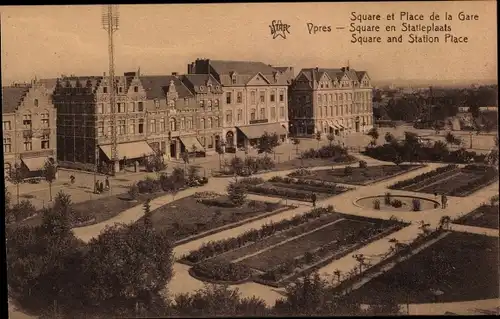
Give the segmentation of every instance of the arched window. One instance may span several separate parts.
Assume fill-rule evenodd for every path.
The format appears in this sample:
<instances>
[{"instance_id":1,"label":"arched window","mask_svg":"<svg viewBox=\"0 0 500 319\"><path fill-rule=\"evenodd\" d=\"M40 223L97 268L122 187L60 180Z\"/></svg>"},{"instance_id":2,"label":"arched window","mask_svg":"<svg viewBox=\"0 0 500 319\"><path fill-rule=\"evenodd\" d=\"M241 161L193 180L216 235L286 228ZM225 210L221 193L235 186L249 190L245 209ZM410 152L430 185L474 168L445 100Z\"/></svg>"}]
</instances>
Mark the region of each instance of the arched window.
<instances>
[{"instance_id":1,"label":"arched window","mask_svg":"<svg viewBox=\"0 0 500 319\"><path fill-rule=\"evenodd\" d=\"M207 126L209 129L213 128L212 124L212 120L213 119L209 118L207 120Z\"/></svg>"},{"instance_id":2,"label":"arched window","mask_svg":"<svg viewBox=\"0 0 500 319\"><path fill-rule=\"evenodd\" d=\"M200 120L200 129L205 129L205 121L202 117Z\"/></svg>"},{"instance_id":3,"label":"arched window","mask_svg":"<svg viewBox=\"0 0 500 319\"><path fill-rule=\"evenodd\" d=\"M216 117L214 119L214 127L217 128L219 127L219 119L220 118Z\"/></svg>"},{"instance_id":4,"label":"arched window","mask_svg":"<svg viewBox=\"0 0 500 319\"><path fill-rule=\"evenodd\" d=\"M38 99L34 99L34 106L37 107L39 106L39 100Z\"/></svg>"},{"instance_id":5,"label":"arched window","mask_svg":"<svg viewBox=\"0 0 500 319\"><path fill-rule=\"evenodd\" d=\"M180 123L181 129L185 129L186 128L185 123L186 125L185 120L185 118L183 118L185 117L181 118Z\"/></svg>"},{"instance_id":6,"label":"arched window","mask_svg":"<svg viewBox=\"0 0 500 319\"><path fill-rule=\"evenodd\" d=\"M255 109L251 109L250 118L250 120L255 120L256 118L256 111Z\"/></svg>"}]
</instances>

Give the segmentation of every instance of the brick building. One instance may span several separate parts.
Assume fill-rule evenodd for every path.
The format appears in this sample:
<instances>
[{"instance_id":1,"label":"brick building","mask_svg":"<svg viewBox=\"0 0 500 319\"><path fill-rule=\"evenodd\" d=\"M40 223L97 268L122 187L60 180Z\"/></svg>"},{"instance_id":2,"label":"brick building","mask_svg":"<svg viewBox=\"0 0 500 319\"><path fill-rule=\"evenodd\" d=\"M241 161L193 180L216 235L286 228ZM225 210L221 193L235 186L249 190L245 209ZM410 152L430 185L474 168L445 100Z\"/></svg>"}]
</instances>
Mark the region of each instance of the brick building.
<instances>
[{"instance_id":1,"label":"brick building","mask_svg":"<svg viewBox=\"0 0 500 319\"><path fill-rule=\"evenodd\" d=\"M373 127L372 88L370 79L366 71L356 71L348 67L344 67L340 69L326 69L316 68L302 69L297 76L290 87L291 100L289 106L291 133L301 136L311 136L319 131L323 135L332 133L336 135L347 134L351 132L364 132Z\"/></svg>"},{"instance_id":2,"label":"brick building","mask_svg":"<svg viewBox=\"0 0 500 319\"><path fill-rule=\"evenodd\" d=\"M42 82L36 80L29 84L16 85L2 88L2 113L3 135L4 169L5 176L9 176L12 168L17 163L24 172L23 175L27 177L40 177L42 174L42 169L47 159L55 162L56 152L56 111L52 103L50 91Z\"/></svg>"},{"instance_id":3,"label":"brick building","mask_svg":"<svg viewBox=\"0 0 500 319\"><path fill-rule=\"evenodd\" d=\"M260 62L238 61L226 61L202 59L198 59L188 65L188 74L210 74L215 80L221 84L223 92L222 108L223 116L223 136L227 147L244 146L251 144L265 132L278 134L284 141L287 137L288 131L288 86L291 82L290 69L293 75L293 68L286 68L278 69Z\"/></svg>"}]
</instances>

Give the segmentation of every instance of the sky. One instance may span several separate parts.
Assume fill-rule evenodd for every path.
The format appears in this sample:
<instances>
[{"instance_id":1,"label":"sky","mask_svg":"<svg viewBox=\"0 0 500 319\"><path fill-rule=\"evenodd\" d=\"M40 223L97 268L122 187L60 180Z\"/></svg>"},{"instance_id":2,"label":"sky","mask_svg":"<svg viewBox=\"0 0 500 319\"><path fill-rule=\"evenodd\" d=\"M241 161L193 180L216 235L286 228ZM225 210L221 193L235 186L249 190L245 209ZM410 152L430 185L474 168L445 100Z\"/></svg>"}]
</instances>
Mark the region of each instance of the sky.
<instances>
[{"instance_id":1,"label":"sky","mask_svg":"<svg viewBox=\"0 0 500 319\"><path fill-rule=\"evenodd\" d=\"M497 34L496 1L452 1L444 2L311 3L197 4L124 5L119 7L121 25L115 35L115 66L117 75L140 68L142 74L187 73L187 64L197 58L208 58L222 60L252 60L280 66L293 66L296 74L303 67L341 67L349 64L351 68L367 71L374 82L401 79L470 81L480 79L497 80ZM102 28L100 20L102 6L30 6L0 7L2 57L2 85L17 81L30 81L33 77L47 78L73 74L80 75L101 75L108 70L107 34ZM401 35L400 12L424 15L425 20L419 23L430 25L429 17L434 11L442 17L433 23L441 25L448 23L452 29L451 34L468 37L470 42L460 44L444 43L444 32L439 33L440 43L408 44L408 33L404 33L403 43L386 43L387 35ZM382 21L357 21L358 26L380 26L381 32L366 32L361 36L380 36L383 43L351 43L352 35L349 29L353 12L357 15L381 15ZM269 27L274 19L290 25L286 39L279 37L274 40ZM331 27L331 31L309 34L307 23ZM479 15L479 21L458 21L459 12ZM397 32L387 33L384 28L389 24L397 26ZM452 15L453 21L444 21L445 11ZM396 21L387 21L386 16L395 13Z\"/></svg>"}]
</instances>

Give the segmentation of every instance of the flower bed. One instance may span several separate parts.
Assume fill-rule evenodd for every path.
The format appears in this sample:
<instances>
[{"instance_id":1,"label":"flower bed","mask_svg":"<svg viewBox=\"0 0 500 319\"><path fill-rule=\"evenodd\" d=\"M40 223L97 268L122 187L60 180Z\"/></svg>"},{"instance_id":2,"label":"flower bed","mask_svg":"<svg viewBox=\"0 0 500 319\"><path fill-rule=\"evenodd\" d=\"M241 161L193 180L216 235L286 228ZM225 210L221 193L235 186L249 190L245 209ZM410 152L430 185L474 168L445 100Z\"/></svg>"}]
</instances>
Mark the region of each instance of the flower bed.
<instances>
[{"instance_id":1,"label":"flower bed","mask_svg":"<svg viewBox=\"0 0 500 319\"><path fill-rule=\"evenodd\" d=\"M280 183L291 184L304 185L318 187L330 187L335 188L339 187L341 189L345 189L345 187L338 186L338 184L333 182L319 180L303 179L294 178L288 177L275 176L270 179L267 181L274 183Z\"/></svg>"},{"instance_id":2,"label":"flower bed","mask_svg":"<svg viewBox=\"0 0 500 319\"><path fill-rule=\"evenodd\" d=\"M260 194L264 194L268 196L276 196L282 198L292 199L297 200L309 202L312 201L311 196L311 192L318 191L318 188L308 188L304 186L300 190L296 190L285 187L279 187L271 185L250 185L247 189L248 193ZM333 194L340 194L346 190L335 189Z\"/></svg>"},{"instance_id":3,"label":"flower bed","mask_svg":"<svg viewBox=\"0 0 500 319\"><path fill-rule=\"evenodd\" d=\"M296 216L290 219L286 219L276 223L272 223L268 225L263 225L259 230L255 229L252 229L236 237L223 240L209 242L204 244L198 249L183 257L180 261L189 264L194 264L224 253L258 241L271 236L277 232L289 229L308 222L311 220L318 219L322 214L329 213L333 213L333 207L326 208L317 208L305 214Z\"/></svg>"},{"instance_id":4,"label":"flower bed","mask_svg":"<svg viewBox=\"0 0 500 319\"><path fill-rule=\"evenodd\" d=\"M446 172L451 171L458 169L458 167L456 164L453 164L442 167L440 167L432 171L421 174L413 178L397 182L388 188L392 189L400 189L423 181Z\"/></svg>"},{"instance_id":5,"label":"flower bed","mask_svg":"<svg viewBox=\"0 0 500 319\"><path fill-rule=\"evenodd\" d=\"M206 262L197 264L190 269L190 274L197 278L201 280L220 283L233 284L240 283L247 280L252 276L252 272L250 268L240 264L234 263L229 263L218 261L208 261Z\"/></svg>"}]
</instances>

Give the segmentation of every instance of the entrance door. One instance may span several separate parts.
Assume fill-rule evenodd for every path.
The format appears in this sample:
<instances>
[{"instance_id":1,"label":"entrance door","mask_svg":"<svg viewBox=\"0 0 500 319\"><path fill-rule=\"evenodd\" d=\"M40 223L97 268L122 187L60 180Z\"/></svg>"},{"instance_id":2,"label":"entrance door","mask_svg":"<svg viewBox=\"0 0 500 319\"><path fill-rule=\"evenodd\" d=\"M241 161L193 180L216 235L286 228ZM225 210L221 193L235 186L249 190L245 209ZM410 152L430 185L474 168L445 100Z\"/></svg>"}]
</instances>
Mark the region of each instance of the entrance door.
<instances>
[{"instance_id":1,"label":"entrance door","mask_svg":"<svg viewBox=\"0 0 500 319\"><path fill-rule=\"evenodd\" d=\"M361 122L357 121L355 123L355 128L356 132L360 132L360 123Z\"/></svg>"},{"instance_id":2,"label":"entrance door","mask_svg":"<svg viewBox=\"0 0 500 319\"><path fill-rule=\"evenodd\" d=\"M176 144L175 142L171 142L170 147L170 156L171 158L175 158L176 156Z\"/></svg>"}]
</instances>

